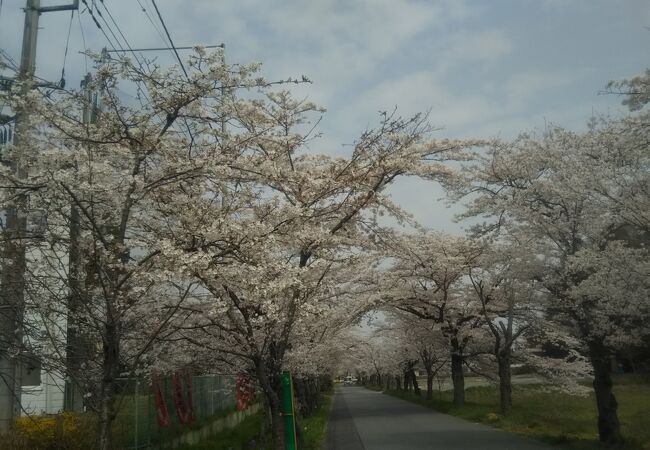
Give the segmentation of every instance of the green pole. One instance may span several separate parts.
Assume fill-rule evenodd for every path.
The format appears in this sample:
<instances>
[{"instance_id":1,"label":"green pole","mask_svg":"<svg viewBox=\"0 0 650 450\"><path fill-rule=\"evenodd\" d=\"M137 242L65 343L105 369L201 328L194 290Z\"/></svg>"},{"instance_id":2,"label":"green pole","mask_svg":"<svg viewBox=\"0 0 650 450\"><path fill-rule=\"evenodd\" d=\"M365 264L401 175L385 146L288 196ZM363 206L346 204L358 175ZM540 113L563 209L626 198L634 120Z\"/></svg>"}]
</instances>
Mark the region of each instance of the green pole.
<instances>
[{"instance_id":1,"label":"green pole","mask_svg":"<svg viewBox=\"0 0 650 450\"><path fill-rule=\"evenodd\" d=\"M282 398L284 425L285 450L297 450L295 424L294 415L293 392L293 386L291 376L289 371L283 371L281 379L282 393Z\"/></svg>"}]
</instances>

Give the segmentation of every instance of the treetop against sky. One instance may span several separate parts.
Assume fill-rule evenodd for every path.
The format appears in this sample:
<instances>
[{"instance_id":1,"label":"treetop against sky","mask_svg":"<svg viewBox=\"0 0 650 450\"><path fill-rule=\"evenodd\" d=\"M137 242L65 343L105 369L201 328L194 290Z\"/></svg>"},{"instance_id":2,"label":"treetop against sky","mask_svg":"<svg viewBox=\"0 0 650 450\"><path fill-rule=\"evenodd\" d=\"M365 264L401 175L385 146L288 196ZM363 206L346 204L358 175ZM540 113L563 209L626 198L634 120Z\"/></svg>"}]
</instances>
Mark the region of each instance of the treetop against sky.
<instances>
[{"instance_id":1,"label":"treetop against sky","mask_svg":"<svg viewBox=\"0 0 650 450\"><path fill-rule=\"evenodd\" d=\"M328 109L319 126L324 135L310 144L313 151L334 154L346 153L360 131L377 123L377 112L396 108L404 117L419 111L430 111L430 121L445 137L513 137L522 130L545 127L548 122L582 130L591 114L617 114L624 110L616 96L599 95L609 80L619 80L642 72L647 64L647 49L650 42L650 9L645 1L509 0L490 2L459 0L405 0L269 1L257 0L216 2L205 0L186 2L160 0L158 4L176 46L226 44L226 59L231 63L263 62L262 73L269 79L308 76L314 84L293 87L297 97L305 96ZM132 48L162 47L164 35L150 0L120 1L97 2L94 13L117 48L128 48L109 17L113 17ZM423 181L405 180L390 188L397 200L421 222L460 233L460 226L450 223L454 210L447 210L437 200L443 193L435 188L424 189ZM36 75L54 81L60 80L70 18L69 13L52 13L41 16ZM79 52L85 48L97 51L110 45L82 3L80 16L72 20L65 74L68 86L76 88L91 65ZM0 45L15 61L19 59L22 34L24 0L5 1L0 16ZM163 65L176 63L172 52L146 52ZM102 14L117 36L112 36L98 13Z\"/></svg>"}]
</instances>

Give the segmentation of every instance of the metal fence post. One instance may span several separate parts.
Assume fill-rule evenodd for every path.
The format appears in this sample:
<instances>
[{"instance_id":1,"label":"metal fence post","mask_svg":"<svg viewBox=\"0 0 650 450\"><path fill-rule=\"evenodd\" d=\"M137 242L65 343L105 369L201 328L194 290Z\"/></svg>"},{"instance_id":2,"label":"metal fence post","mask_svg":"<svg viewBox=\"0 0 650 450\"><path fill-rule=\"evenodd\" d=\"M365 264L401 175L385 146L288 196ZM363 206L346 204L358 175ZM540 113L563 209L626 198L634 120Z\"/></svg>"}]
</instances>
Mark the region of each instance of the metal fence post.
<instances>
[{"instance_id":1,"label":"metal fence post","mask_svg":"<svg viewBox=\"0 0 650 450\"><path fill-rule=\"evenodd\" d=\"M214 398L215 388L214 384L215 380L215 376L213 375L210 380L210 394L211 402L210 415L212 415L215 413L214 406Z\"/></svg>"},{"instance_id":2,"label":"metal fence post","mask_svg":"<svg viewBox=\"0 0 650 450\"><path fill-rule=\"evenodd\" d=\"M135 382L135 406L134 410L135 418L135 426L134 439L135 443L134 448L137 449L139 448L138 436L139 432L138 428L139 412L139 397L138 399L139 391L139 381L136 377Z\"/></svg>"},{"instance_id":3,"label":"metal fence post","mask_svg":"<svg viewBox=\"0 0 650 450\"><path fill-rule=\"evenodd\" d=\"M154 411L153 405L152 390L151 385L147 384L148 389L147 402L147 415L146 413L147 421L147 444L151 447L152 431L152 418Z\"/></svg>"},{"instance_id":4,"label":"metal fence post","mask_svg":"<svg viewBox=\"0 0 650 450\"><path fill-rule=\"evenodd\" d=\"M284 422L285 450L296 450L296 436L294 412L293 397L293 386L291 376L289 371L283 371L281 379L283 412Z\"/></svg>"}]
</instances>

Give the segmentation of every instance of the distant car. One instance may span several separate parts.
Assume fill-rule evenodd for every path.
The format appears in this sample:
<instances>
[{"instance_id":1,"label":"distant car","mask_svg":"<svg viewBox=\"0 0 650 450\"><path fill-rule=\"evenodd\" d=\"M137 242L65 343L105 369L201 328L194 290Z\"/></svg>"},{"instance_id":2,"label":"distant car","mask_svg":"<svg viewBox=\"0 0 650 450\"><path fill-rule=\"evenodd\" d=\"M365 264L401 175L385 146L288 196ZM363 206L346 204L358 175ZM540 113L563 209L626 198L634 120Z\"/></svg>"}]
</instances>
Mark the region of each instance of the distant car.
<instances>
[{"instance_id":1,"label":"distant car","mask_svg":"<svg viewBox=\"0 0 650 450\"><path fill-rule=\"evenodd\" d=\"M352 385L356 382L356 378L350 377L352 376L347 376L344 380L344 385Z\"/></svg>"}]
</instances>

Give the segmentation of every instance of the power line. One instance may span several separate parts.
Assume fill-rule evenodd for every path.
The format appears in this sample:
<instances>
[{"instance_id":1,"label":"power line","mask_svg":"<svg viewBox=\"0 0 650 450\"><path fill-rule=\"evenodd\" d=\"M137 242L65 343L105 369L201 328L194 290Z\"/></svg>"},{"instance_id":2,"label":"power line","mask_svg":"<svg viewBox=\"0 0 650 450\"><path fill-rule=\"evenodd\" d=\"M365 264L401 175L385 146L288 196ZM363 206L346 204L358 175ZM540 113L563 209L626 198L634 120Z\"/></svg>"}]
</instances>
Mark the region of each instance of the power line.
<instances>
[{"instance_id":1,"label":"power line","mask_svg":"<svg viewBox=\"0 0 650 450\"><path fill-rule=\"evenodd\" d=\"M19 68L17 63L14 58L11 57L4 49L0 48L0 54L8 61L10 69L11 68L18 73L19 69Z\"/></svg>"},{"instance_id":2,"label":"power line","mask_svg":"<svg viewBox=\"0 0 650 450\"><path fill-rule=\"evenodd\" d=\"M123 48L120 43L120 40L117 36L108 22L103 16L100 10L96 8L94 10L87 2L87 0L81 0L85 6L93 21L100 30L115 53L116 52L125 54L129 51L132 53L140 69L145 73L146 71L142 63L135 52L132 49L128 41L112 16L106 7L106 5L101 2L118 31L124 41L129 49L128 51ZM144 97L149 104L151 101L144 90L141 87L139 82L136 82L137 89ZM113 40L108 36L99 22L99 21L95 16L95 11L102 20L106 28L113 37ZM117 45L112 42L114 40ZM95 5L94 0L92 5Z\"/></svg>"},{"instance_id":3,"label":"power line","mask_svg":"<svg viewBox=\"0 0 650 450\"><path fill-rule=\"evenodd\" d=\"M81 21L81 15L77 14L78 23L79 25L82 39L84 51L84 56L85 72L88 73L88 58L86 53L87 51L87 47L85 37L85 35L82 22Z\"/></svg>"},{"instance_id":4,"label":"power line","mask_svg":"<svg viewBox=\"0 0 650 450\"><path fill-rule=\"evenodd\" d=\"M143 66L134 50L127 39L119 26L108 9L106 5L103 0L100 0L101 5L103 6L109 17L111 21L114 25L129 50L133 55L141 69L144 71ZM97 10L100 15L105 22L106 23L105 19L104 19L99 10Z\"/></svg>"},{"instance_id":5,"label":"power line","mask_svg":"<svg viewBox=\"0 0 650 450\"><path fill-rule=\"evenodd\" d=\"M65 66L67 58L70 38L72 24L75 10L71 10L71 15L69 25L66 42L62 66L60 85L63 87L65 86Z\"/></svg>"},{"instance_id":6,"label":"power line","mask_svg":"<svg viewBox=\"0 0 650 450\"><path fill-rule=\"evenodd\" d=\"M82 2L86 7L86 9L91 17L96 26L101 32L104 36L109 44L113 49L117 51L117 47L115 46L113 42L110 38L106 33L97 19L94 14L91 6L89 5L88 4L86 0L81 0ZM124 51L123 49L120 50Z\"/></svg>"},{"instance_id":7,"label":"power line","mask_svg":"<svg viewBox=\"0 0 650 450\"><path fill-rule=\"evenodd\" d=\"M135 59L142 72L146 73L144 66L140 59L131 46L128 40L124 34L106 5L103 0L100 0L100 2L119 34L129 50ZM112 31L111 27L103 16L100 10L96 8L96 10L106 25L114 36L116 35ZM149 103L150 101L145 91L141 87L139 83L136 83L139 93L140 91Z\"/></svg>"},{"instance_id":8,"label":"power line","mask_svg":"<svg viewBox=\"0 0 650 450\"><path fill-rule=\"evenodd\" d=\"M102 32L111 46L114 52L125 54L128 52L120 46L120 41L116 34L112 31L112 27L103 16L98 8L93 9L88 4L87 0L80 0L83 2L96 25ZM134 55L135 59L143 74L148 72L138 57L123 33L104 2L104 0L100 0L100 2L108 14L109 18L117 29L128 49ZM180 64L187 79L189 80L189 76L175 48L165 24L161 16L157 7L154 3L158 15L170 41L173 50ZM108 30L111 34L118 45L114 45L95 16L94 11L100 17ZM191 141L195 140L186 118L182 118ZM148 102L151 103L151 101L144 90L140 87L140 82L136 81L138 91L141 92ZM185 132L181 126L181 132ZM96 5L94 1L92 5Z\"/></svg>"},{"instance_id":9,"label":"power line","mask_svg":"<svg viewBox=\"0 0 650 450\"><path fill-rule=\"evenodd\" d=\"M151 0L152 3L155 9L159 19L161 23L176 57L186 77L189 81L189 76L181 59L175 47L172 39L166 25L156 4L155 0Z\"/></svg>"},{"instance_id":10,"label":"power line","mask_svg":"<svg viewBox=\"0 0 650 450\"><path fill-rule=\"evenodd\" d=\"M167 45L167 42L162 32L158 26L156 24L152 18L147 10L142 3L141 0L137 0L138 4L140 5L141 9L144 13L151 24L158 34L164 44Z\"/></svg>"},{"instance_id":11,"label":"power line","mask_svg":"<svg viewBox=\"0 0 650 450\"><path fill-rule=\"evenodd\" d=\"M151 0L153 6L163 27L172 49L177 59L184 74L189 82L190 78L181 58L180 57L176 48L166 25L163 19L155 0ZM186 118L183 118L184 123L190 138L191 142L194 142L194 137ZM212 126L209 122L209 127L212 128Z\"/></svg>"},{"instance_id":12,"label":"power line","mask_svg":"<svg viewBox=\"0 0 650 450\"><path fill-rule=\"evenodd\" d=\"M122 51L126 51L121 46L120 41L119 39L102 14L101 11L96 8L95 11L104 24L103 28L107 29L115 41L119 46L120 44L120 48ZM92 11L91 14L92 16Z\"/></svg>"},{"instance_id":13,"label":"power line","mask_svg":"<svg viewBox=\"0 0 650 450\"><path fill-rule=\"evenodd\" d=\"M109 32L115 41L120 46L120 50L126 53L127 52L121 45L119 37L116 34L111 26L108 22L104 17L101 11L96 6L94 10L103 22L106 28ZM124 37L124 36L117 26L119 32L127 45L129 47L128 41ZM132 52L138 64L141 64L136 54ZM91 13L92 15L92 10Z\"/></svg>"},{"instance_id":14,"label":"power line","mask_svg":"<svg viewBox=\"0 0 650 450\"><path fill-rule=\"evenodd\" d=\"M172 47L154 47L152 48L136 48L132 50L135 51L142 52L149 51L165 51L172 50ZM200 46L208 49L215 48L225 48L225 44L220 44L216 45ZM190 50L196 48L195 46L177 46L175 50ZM108 50L108 52L114 52L114 50Z\"/></svg>"},{"instance_id":15,"label":"power line","mask_svg":"<svg viewBox=\"0 0 650 450\"><path fill-rule=\"evenodd\" d=\"M96 26L102 33L113 51L126 54L128 52L120 45L120 40L102 14L100 10L89 5L87 0L81 0ZM95 14L95 11L102 20L105 25L103 28ZM140 64L140 61L134 53L135 60ZM106 33L105 28L111 34L112 38ZM95 5L94 0L93 0L91 5ZM129 45L125 38L128 47Z\"/></svg>"},{"instance_id":16,"label":"power line","mask_svg":"<svg viewBox=\"0 0 650 450\"><path fill-rule=\"evenodd\" d=\"M172 49L184 73L187 80L190 81L190 78L186 69L180 57L165 23L155 1L156 0L151 0L152 3L160 21L166 34ZM194 136L186 118L182 117L191 142L192 144L194 141ZM208 125L212 128L211 124Z\"/></svg>"}]
</instances>

